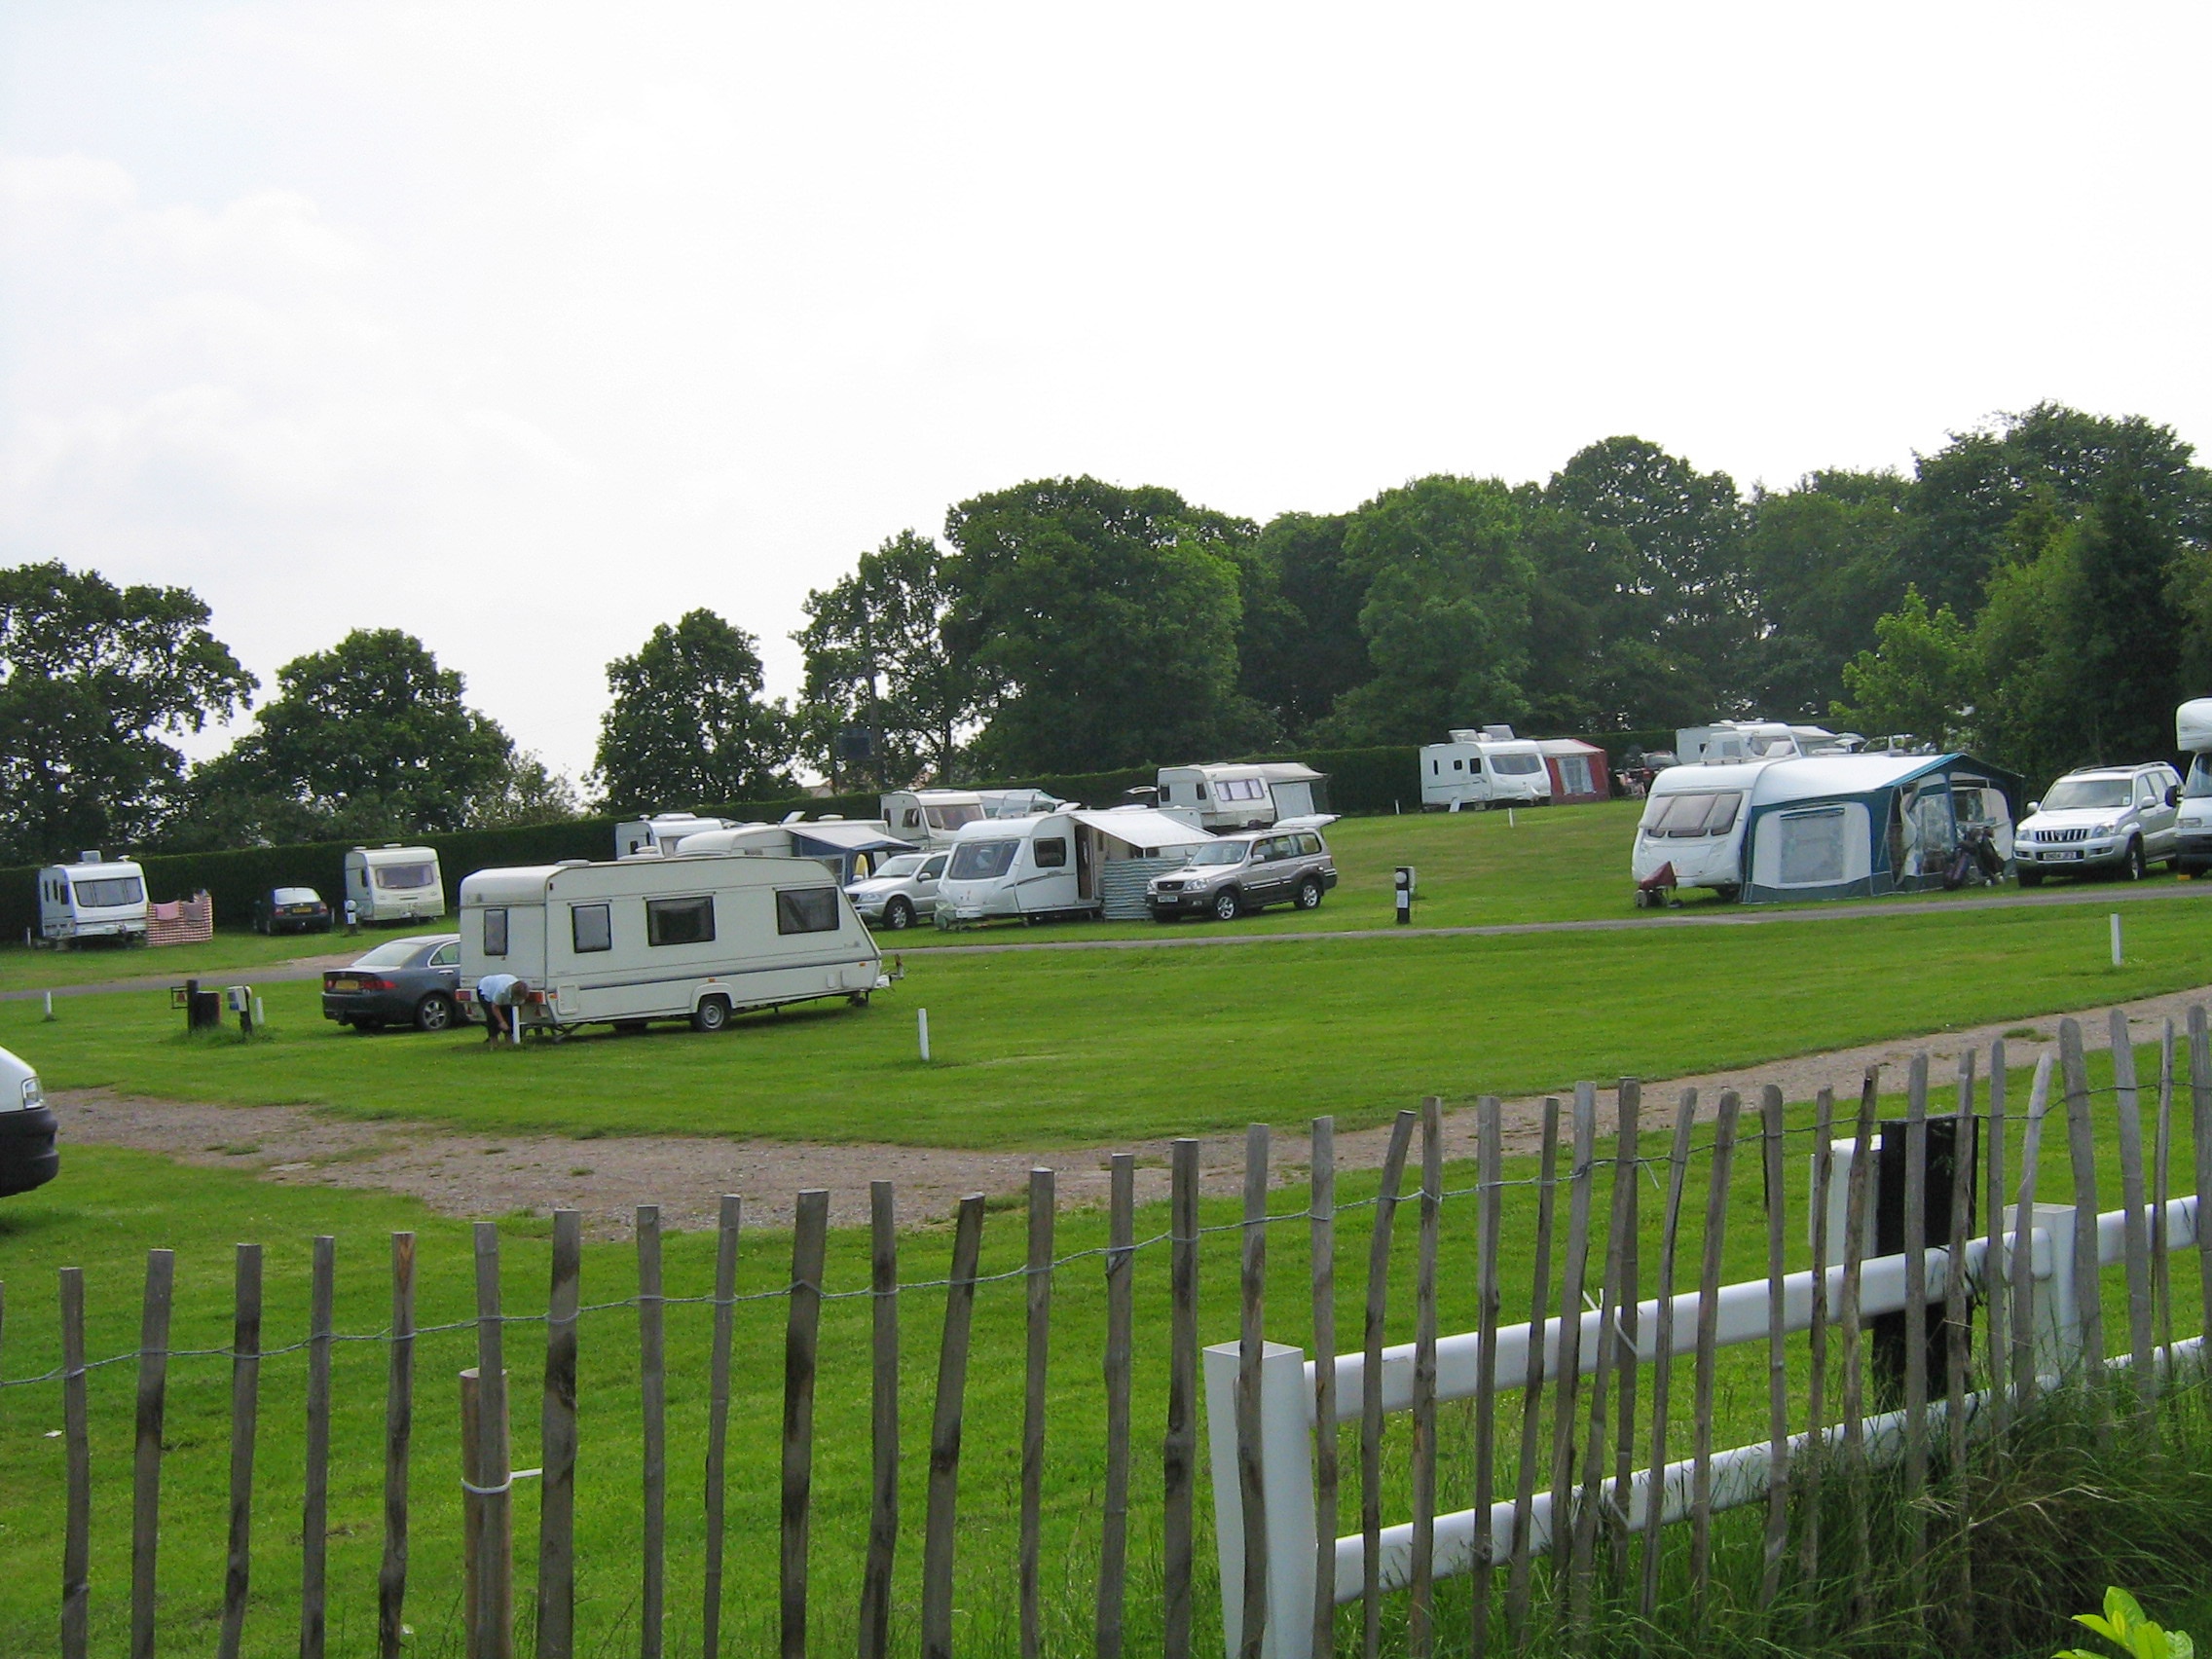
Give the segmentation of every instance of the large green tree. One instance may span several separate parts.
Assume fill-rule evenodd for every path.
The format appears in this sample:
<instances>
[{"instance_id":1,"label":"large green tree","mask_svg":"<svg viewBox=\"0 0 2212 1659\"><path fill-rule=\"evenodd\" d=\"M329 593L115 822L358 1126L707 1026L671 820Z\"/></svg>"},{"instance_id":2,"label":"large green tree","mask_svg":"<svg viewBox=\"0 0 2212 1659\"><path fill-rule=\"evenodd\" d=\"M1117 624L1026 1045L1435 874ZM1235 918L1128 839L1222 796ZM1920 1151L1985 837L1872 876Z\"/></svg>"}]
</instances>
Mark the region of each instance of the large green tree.
<instances>
[{"instance_id":1,"label":"large green tree","mask_svg":"<svg viewBox=\"0 0 2212 1659\"><path fill-rule=\"evenodd\" d=\"M1845 695L1844 667L1873 640L1876 620L1899 604L1907 583L1900 553L1911 482L1896 472L1823 471L1810 475L1791 491L1755 494L1744 545L1747 571L1756 593L1759 634L1745 686L1757 710L1773 718L1816 717Z\"/></svg>"},{"instance_id":2,"label":"large green tree","mask_svg":"<svg viewBox=\"0 0 2212 1659\"><path fill-rule=\"evenodd\" d=\"M786 768L791 749L788 713L780 701L762 700L764 677L755 638L709 609L699 608L656 629L635 654L616 659L606 670L613 701L603 719L595 772L604 804L618 812L693 809L784 794L793 787Z\"/></svg>"},{"instance_id":3,"label":"large green tree","mask_svg":"<svg viewBox=\"0 0 2212 1659\"><path fill-rule=\"evenodd\" d=\"M981 706L986 682L969 653L950 648L943 629L951 600L944 578L945 553L935 541L909 529L861 558L855 571L829 588L810 593L805 603L808 624L793 636L804 652L805 680L800 717L801 748L811 762L830 770L837 734L863 728L875 734L875 757L857 768L880 786L909 782L926 770L940 780L952 776L959 749Z\"/></svg>"},{"instance_id":4,"label":"large green tree","mask_svg":"<svg viewBox=\"0 0 2212 1659\"><path fill-rule=\"evenodd\" d=\"M1242 609L1238 637L1240 691L1264 711L1283 737L1302 742L1345 693L1372 677L1374 671L1358 622L1367 595L1368 575L1346 558L1345 541L1352 516L1293 513L1279 515L1261 530L1243 566Z\"/></svg>"},{"instance_id":5,"label":"large green tree","mask_svg":"<svg viewBox=\"0 0 2212 1659\"><path fill-rule=\"evenodd\" d=\"M997 689L977 747L985 765L1016 772L1085 771L1210 757L1246 745L1265 729L1257 711L1237 692L1241 549L1257 532L1250 523L1194 506L1169 489L1121 487L1086 477L1032 482L963 501L949 513L945 535L958 553L944 568L953 602L945 632L949 647L974 661Z\"/></svg>"},{"instance_id":6,"label":"large green tree","mask_svg":"<svg viewBox=\"0 0 2212 1659\"><path fill-rule=\"evenodd\" d=\"M497 722L464 703L465 682L460 672L442 667L419 639L399 629L357 629L328 650L302 655L278 669L276 693L260 711L254 729L193 774L194 812L169 839L178 847L422 834L467 828L513 784L514 745Z\"/></svg>"},{"instance_id":7,"label":"large green tree","mask_svg":"<svg viewBox=\"0 0 2212 1659\"><path fill-rule=\"evenodd\" d=\"M164 738L203 729L247 703L258 682L208 629L209 609L190 589L148 586L118 587L99 574L47 562L0 571L0 842L11 859L36 863L115 841L135 842L157 832L176 806L185 768L183 756Z\"/></svg>"}]
</instances>

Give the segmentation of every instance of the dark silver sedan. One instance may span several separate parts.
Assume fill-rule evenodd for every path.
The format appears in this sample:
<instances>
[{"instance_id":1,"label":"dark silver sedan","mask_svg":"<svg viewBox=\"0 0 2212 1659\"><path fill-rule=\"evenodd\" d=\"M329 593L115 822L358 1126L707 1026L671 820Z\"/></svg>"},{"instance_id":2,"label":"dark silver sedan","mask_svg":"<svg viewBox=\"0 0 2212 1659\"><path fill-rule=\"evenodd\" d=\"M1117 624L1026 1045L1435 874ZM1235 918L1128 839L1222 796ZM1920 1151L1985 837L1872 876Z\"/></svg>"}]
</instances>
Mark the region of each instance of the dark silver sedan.
<instances>
[{"instance_id":1,"label":"dark silver sedan","mask_svg":"<svg viewBox=\"0 0 2212 1659\"><path fill-rule=\"evenodd\" d=\"M347 967L324 972L322 1001L323 1016L363 1033L400 1022L430 1032L450 1029L457 1020L456 991L459 979L460 939L458 933L399 938L381 944Z\"/></svg>"}]
</instances>

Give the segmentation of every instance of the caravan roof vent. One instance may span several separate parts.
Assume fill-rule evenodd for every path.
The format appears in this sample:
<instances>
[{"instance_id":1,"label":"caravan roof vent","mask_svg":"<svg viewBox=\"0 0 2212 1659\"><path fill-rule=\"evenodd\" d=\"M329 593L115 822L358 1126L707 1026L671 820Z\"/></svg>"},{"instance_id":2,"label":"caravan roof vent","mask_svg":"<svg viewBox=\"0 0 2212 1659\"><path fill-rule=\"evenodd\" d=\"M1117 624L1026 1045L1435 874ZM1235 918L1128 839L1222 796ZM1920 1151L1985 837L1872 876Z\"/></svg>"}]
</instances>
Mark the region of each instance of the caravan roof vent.
<instances>
[{"instance_id":1,"label":"caravan roof vent","mask_svg":"<svg viewBox=\"0 0 2212 1659\"><path fill-rule=\"evenodd\" d=\"M382 844L385 850L398 850L402 844L398 842L389 842Z\"/></svg>"},{"instance_id":2,"label":"caravan roof vent","mask_svg":"<svg viewBox=\"0 0 2212 1659\"><path fill-rule=\"evenodd\" d=\"M1516 741L1514 731L1510 724L1486 724L1481 728L1485 741L1497 742L1505 742Z\"/></svg>"},{"instance_id":3,"label":"caravan roof vent","mask_svg":"<svg viewBox=\"0 0 2212 1659\"><path fill-rule=\"evenodd\" d=\"M88 865L95 865L102 862L102 853L99 849L82 850L80 856L80 863Z\"/></svg>"},{"instance_id":4,"label":"caravan roof vent","mask_svg":"<svg viewBox=\"0 0 2212 1659\"><path fill-rule=\"evenodd\" d=\"M579 858L557 860L557 867L571 867L588 866L592 861Z\"/></svg>"}]
</instances>

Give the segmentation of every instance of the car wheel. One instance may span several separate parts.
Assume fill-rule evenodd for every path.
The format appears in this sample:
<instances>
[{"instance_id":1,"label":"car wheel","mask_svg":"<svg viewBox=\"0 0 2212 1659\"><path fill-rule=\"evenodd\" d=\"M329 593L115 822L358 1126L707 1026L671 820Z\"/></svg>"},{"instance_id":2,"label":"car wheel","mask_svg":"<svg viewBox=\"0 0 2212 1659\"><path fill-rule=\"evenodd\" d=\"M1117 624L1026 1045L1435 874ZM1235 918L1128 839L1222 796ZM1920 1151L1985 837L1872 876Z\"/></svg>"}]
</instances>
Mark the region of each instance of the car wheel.
<instances>
[{"instance_id":1,"label":"car wheel","mask_svg":"<svg viewBox=\"0 0 2212 1659\"><path fill-rule=\"evenodd\" d=\"M2024 889L2033 889L2041 886L2044 880L2044 871L2023 865L2016 872L2019 885Z\"/></svg>"},{"instance_id":2,"label":"car wheel","mask_svg":"<svg viewBox=\"0 0 2212 1659\"><path fill-rule=\"evenodd\" d=\"M2139 838L2130 840L2122 866L2122 878L2134 883L2143 880L2147 874L2147 864L2143 844Z\"/></svg>"},{"instance_id":3,"label":"car wheel","mask_svg":"<svg viewBox=\"0 0 2212 1659\"><path fill-rule=\"evenodd\" d=\"M717 995L703 999L690 1016L693 1030L704 1033L719 1032L725 1028L731 1018L731 1009L727 998Z\"/></svg>"},{"instance_id":4,"label":"car wheel","mask_svg":"<svg viewBox=\"0 0 2212 1659\"><path fill-rule=\"evenodd\" d=\"M1212 912L1217 919L1225 921L1236 919L1242 909L1238 894L1233 889L1226 889L1217 895L1212 903Z\"/></svg>"},{"instance_id":5,"label":"car wheel","mask_svg":"<svg viewBox=\"0 0 2212 1659\"><path fill-rule=\"evenodd\" d=\"M424 1032L438 1032L450 1029L453 1023L456 1010L452 999L441 992L431 992L424 997L416 1006L412 1021L418 1029Z\"/></svg>"},{"instance_id":6,"label":"car wheel","mask_svg":"<svg viewBox=\"0 0 2212 1659\"><path fill-rule=\"evenodd\" d=\"M887 929L895 931L903 931L913 926L915 917L912 905L905 898L894 896L887 903L884 912L884 923Z\"/></svg>"},{"instance_id":7,"label":"car wheel","mask_svg":"<svg viewBox=\"0 0 2212 1659\"><path fill-rule=\"evenodd\" d=\"M1318 907L1322 901L1323 889L1317 877L1309 876L1299 886L1296 903L1300 910L1312 910Z\"/></svg>"}]
</instances>

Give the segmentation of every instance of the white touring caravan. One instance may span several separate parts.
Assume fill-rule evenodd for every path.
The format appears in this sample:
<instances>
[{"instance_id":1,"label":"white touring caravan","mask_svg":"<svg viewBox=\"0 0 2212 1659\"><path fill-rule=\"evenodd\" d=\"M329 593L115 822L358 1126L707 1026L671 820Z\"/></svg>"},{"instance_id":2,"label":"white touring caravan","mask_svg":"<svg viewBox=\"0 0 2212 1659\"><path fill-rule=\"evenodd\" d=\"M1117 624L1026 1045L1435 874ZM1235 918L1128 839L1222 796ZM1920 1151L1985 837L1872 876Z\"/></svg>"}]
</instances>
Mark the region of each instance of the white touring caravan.
<instances>
[{"instance_id":1,"label":"white touring caravan","mask_svg":"<svg viewBox=\"0 0 2212 1659\"><path fill-rule=\"evenodd\" d=\"M1327 813L1326 776L1299 762L1262 762L1242 764L1218 763L1159 769L1158 799L1159 808L1192 816L1200 827L1214 832L1271 827L1280 819L1308 817Z\"/></svg>"},{"instance_id":2,"label":"white touring caravan","mask_svg":"<svg viewBox=\"0 0 2212 1659\"><path fill-rule=\"evenodd\" d=\"M1187 855L1211 837L1178 818L1140 806L1094 810L1064 807L1048 814L1019 819L971 822L955 834L946 870L939 885L938 922L946 928L1018 917L1027 922L1115 914L1141 917L1144 882L1150 875L1181 865Z\"/></svg>"},{"instance_id":3,"label":"white touring caravan","mask_svg":"<svg viewBox=\"0 0 2212 1659\"><path fill-rule=\"evenodd\" d=\"M1424 746L1419 753L1421 798L1424 810L1456 810L1467 807L1550 804L1553 794L1551 776L1537 742L1516 738L1510 725L1491 725L1476 729L1454 729L1445 743Z\"/></svg>"},{"instance_id":4,"label":"white touring caravan","mask_svg":"<svg viewBox=\"0 0 2212 1659\"><path fill-rule=\"evenodd\" d=\"M829 870L812 859L700 854L481 870L462 879L459 999L474 1020L485 1018L475 988L488 974L513 975L520 982L514 1009L523 1027L562 1032L582 1022L636 1026L654 1019L687 1019L699 1031L719 1031L736 1012L841 996L859 1003L887 984L876 945Z\"/></svg>"},{"instance_id":5,"label":"white touring caravan","mask_svg":"<svg viewBox=\"0 0 2212 1659\"><path fill-rule=\"evenodd\" d=\"M970 823L1035 816L1068 803L1043 791L1028 789L972 790L928 789L889 792L880 796L879 813L888 832L913 847L932 851L949 847L956 832Z\"/></svg>"},{"instance_id":6,"label":"white touring caravan","mask_svg":"<svg viewBox=\"0 0 2212 1659\"><path fill-rule=\"evenodd\" d=\"M47 866L38 872L40 937L62 949L87 939L111 939L124 943L146 943L148 929L148 905L142 868L130 861L105 861L98 851L85 851L77 864Z\"/></svg>"},{"instance_id":7,"label":"white touring caravan","mask_svg":"<svg viewBox=\"0 0 2212 1659\"><path fill-rule=\"evenodd\" d=\"M906 843L889 835L882 822L829 819L799 821L794 819L779 824L735 824L720 828L701 829L662 844L660 857L714 853L812 859L822 863L843 886L867 877L882 860L915 850ZM630 857L656 856L643 848Z\"/></svg>"},{"instance_id":8,"label":"white touring caravan","mask_svg":"<svg viewBox=\"0 0 2212 1659\"><path fill-rule=\"evenodd\" d=\"M664 853L673 851L677 843L690 834L738 828L737 821L706 817L685 812L657 814L647 819L618 823L615 833L615 856L619 859L646 853Z\"/></svg>"},{"instance_id":9,"label":"white touring caravan","mask_svg":"<svg viewBox=\"0 0 2212 1659\"><path fill-rule=\"evenodd\" d=\"M448 912L437 855L433 849L389 844L377 848L355 847L345 856L344 897L355 903L357 919L365 923L406 922L442 917Z\"/></svg>"},{"instance_id":10,"label":"white touring caravan","mask_svg":"<svg viewBox=\"0 0 2212 1659\"><path fill-rule=\"evenodd\" d=\"M1676 755L1680 764L1788 758L1857 752L1865 740L1853 733L1839 734L1816 725L1757 720L1724 720L1704 726L1678 729L1676 735Z\"/></svg>"}]
</instances>

